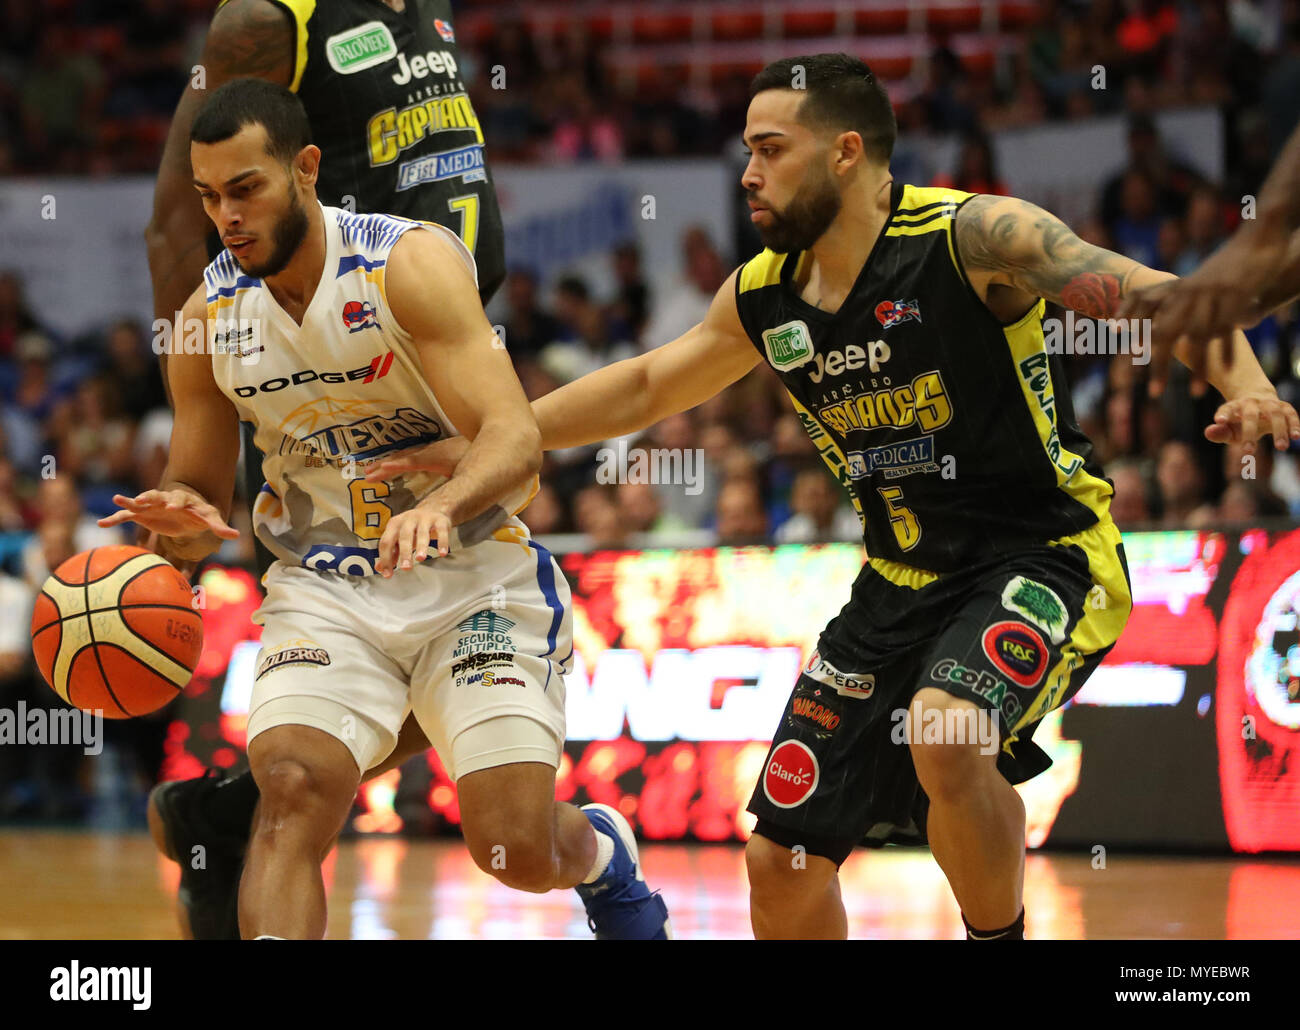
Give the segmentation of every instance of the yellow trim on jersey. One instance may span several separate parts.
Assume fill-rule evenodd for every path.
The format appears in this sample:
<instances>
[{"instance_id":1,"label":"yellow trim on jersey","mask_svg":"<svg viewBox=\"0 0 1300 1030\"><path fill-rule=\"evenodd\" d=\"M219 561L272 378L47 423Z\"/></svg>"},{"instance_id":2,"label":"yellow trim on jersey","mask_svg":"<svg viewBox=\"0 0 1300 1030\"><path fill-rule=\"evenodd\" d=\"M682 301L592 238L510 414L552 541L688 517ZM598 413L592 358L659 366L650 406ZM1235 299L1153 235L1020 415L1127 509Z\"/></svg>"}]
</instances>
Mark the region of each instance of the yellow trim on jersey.
<instances>
[{"instance_id":1,"label":"yellow trim on jersey","mask_svg":"<svg viewBox=\"0 0 1300 1030\"><path fill-rule=\"evenodd\" d=\"M777 253L766 249L742 266L740 275L739 292L746 292L779 283L782 266L787 255Z\"/></svg>"},{"instance_id":2,"label":"yellow trim on jersey","mask_svg":"<svg viewBox=\"0 0 1300 1030\"><path fill-rule=\"evenodd\" d=\"M511 513L512 517L517 515L529 506L540 490L540 480L538 476L534 476L530 485L530 489L526 500Z\"/></svg>"},{"instance_id":3,"label":"yellow trim on jersey","mask_svg":"<svg viewBox=\"0 0 1300 1030\"><path fill-rule=\"evenodd\" d=\"M296 43L294 74L289 89L294 92L298 91L307 62L307 43L308 37L307 24L314 12L318 0L270 0L274 3L285 8L294 19ZM218 11L229 0L220 0Z\"/></svg>"},{"instance_id":4,"label":"yellow trim on jersey","mask_svg":"<svg viewBox=\"0 0 1300 1030\"><path fill-rule=\"evenodd\" d=\"M1060 440L1054 392L1041 322L1046 302L1041 298L1018 322L1002 327L1013 361L1013 372L1022 390L1022 396L1031 415L1046 456L1053 466L1057 486L1096 515L1099 520L1107 517L1112 490L1105 481L1085 471L1083 458L1065 448Z\"/></svg>"},{"instance_id":5,"label":"yellow trim on jersey","mask_svg":"<svg viewBox=\"0 0 1300 1030\"><path fill-rule=\"evenodd\" d=\"M891 560L877 557L869 558L867 563L880 575L896 586L918 590L938 579L939 574Z\"/></svg>"},{"instance_id":6,"label":"yellow trim on jersey","mask_svg":"<svg viewBox=\"0 0 1300 1030\"><path fill-rule=\"evenodd\" d=\"M951 219L951 215L942 215L929 222L912 225L893 226L885 231L885 235L890 237L909 236L917 236L937 232L947 232Z\"/></svg>"},{"instance_id":7,"label":"yellow trim on jersey","mask_svg":"<svg viewBox=\"0 0 1300 1030\"><path fill-rule=\"evenodd\" d=\"M949 202L955 206L975 194L947 187L920 187L905 183L903 196L900 200L898 212L903 213L934 203Z\"/></svg>"},{"instance_id":8,"label":"yellow trim on jersey","mask_svg":"<svg viewBox=\"0 0 1300 1030\"><path fill-rule=\"evenodd\" d=\"M1071 675L1082 666L1088 656L1112 645L1119 639L1132 609L1132 596L1117 552L1123 538L1109 515L1087 530L1049 542L1049 546L1077 546L1086 554L1094 589L1084 601L1082 614L1061 650L1062 658L1051 670L1034 701L1011 728L1004 742L1004 750L1016 740L1019 730L1036 722L1059 705L1059 699L1067 696Z\"/></svg>"},{"instance_id":9,"label":"yellow trim on jersey","mask_svg":"<svg viewBox=\"0 0 1300 1030\"><path fill-rule=\"evenodd\" d=\"M836 479L847 491L851 502L864 528L866 524L861 505L856 493L852 490L847 468L847 459L833 437L823 424L787 389L787 394L800 417L803 427L818 450L821 457Z\"/></svg>"}]
</instances>

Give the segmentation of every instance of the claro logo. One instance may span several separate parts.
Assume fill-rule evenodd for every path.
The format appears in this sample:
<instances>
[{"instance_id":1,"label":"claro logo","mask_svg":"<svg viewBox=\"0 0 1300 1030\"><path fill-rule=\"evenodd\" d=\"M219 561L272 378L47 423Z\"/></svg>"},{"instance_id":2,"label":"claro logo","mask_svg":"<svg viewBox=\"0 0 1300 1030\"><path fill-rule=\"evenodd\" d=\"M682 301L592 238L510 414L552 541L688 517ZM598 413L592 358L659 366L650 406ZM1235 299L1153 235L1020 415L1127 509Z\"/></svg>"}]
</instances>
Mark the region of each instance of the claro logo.
<instances>
[{"instance_id":1,"label":"claro logo","mask_svg":"<svg viewBox=\"0 0 1300 1030\"><path fill-rule=\"evenodd\" d=\"M269 379L256 386L236 386L234 392L238 397L251 397L260 392L266 393L277 392L292 386L297 386L316 381L327 383L338 383L350 381L359 381L363 383L370 383L387 375L393 362L392 351L377 356L366 366L346 371L332 371L320 372L311 369L298 371L289 376Z\"/></svg>"}]
</instances>

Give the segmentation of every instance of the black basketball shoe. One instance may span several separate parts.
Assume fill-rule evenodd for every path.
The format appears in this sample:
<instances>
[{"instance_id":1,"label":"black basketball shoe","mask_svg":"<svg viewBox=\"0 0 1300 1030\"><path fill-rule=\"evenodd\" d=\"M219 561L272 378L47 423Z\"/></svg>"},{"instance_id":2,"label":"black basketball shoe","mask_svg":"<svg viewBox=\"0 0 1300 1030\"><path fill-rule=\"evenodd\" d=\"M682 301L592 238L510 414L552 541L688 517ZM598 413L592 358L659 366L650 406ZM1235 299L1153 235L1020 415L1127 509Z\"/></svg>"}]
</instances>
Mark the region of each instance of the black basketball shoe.
<instances>
[{"instance_id":1,"label":"black basketball shoe","mask_svg":"<svg viewBox=\"0 0 1300 1030\"><path fill-rule=\"evenodd\" d=\"M231 796L244 791L222 790L238 780L225 778L220 770L210 767L201 778L161 783L149 795L147 815L151 834L158 849L181 867L178 897L194 940L240 940L238 920L238 889L257 794L248 797L247 819L229 818ZM225 818L218 823L213 820L213 809L221 806ZM229 827L243 825L243 833ZM221 793L219 806L213 803ZM235 807L243 807L243 797Z\"/></svg>"}]
</instances>

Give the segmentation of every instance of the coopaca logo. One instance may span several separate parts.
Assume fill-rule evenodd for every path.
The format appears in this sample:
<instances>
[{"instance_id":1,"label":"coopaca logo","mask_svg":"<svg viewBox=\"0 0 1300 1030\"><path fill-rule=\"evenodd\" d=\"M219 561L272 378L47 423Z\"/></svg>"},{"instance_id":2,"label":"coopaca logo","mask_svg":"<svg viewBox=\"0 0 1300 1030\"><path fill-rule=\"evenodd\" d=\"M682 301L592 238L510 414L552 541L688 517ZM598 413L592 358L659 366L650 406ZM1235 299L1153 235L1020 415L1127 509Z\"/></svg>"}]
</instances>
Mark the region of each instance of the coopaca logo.
<instances>
[{"instance_id":1,"label":"coopaca logo","mask_svg":"<svg viewBox=\"0 0 1300 1030\"><path fill-rule=\"evenodd\" d=\"M815 791L819 778L819 769L815 756L805 744L795 739L784 742L775 749L769 758L763 781L764 793L771 803L780 808L794 808L807 800Z\"/></svg>"},{"instance_id":2,"label":"coopaca logo","mask_svg":"<svg viewBox=\"0 0 1300 1030\"><path fill-rule=\"evenodd\" d=\"M358 301L348 301L344 306L342 312L342 320L349 333L354 333L369 328L381 328L374 305L368 302Z\"/></svg>"}]
</instances>

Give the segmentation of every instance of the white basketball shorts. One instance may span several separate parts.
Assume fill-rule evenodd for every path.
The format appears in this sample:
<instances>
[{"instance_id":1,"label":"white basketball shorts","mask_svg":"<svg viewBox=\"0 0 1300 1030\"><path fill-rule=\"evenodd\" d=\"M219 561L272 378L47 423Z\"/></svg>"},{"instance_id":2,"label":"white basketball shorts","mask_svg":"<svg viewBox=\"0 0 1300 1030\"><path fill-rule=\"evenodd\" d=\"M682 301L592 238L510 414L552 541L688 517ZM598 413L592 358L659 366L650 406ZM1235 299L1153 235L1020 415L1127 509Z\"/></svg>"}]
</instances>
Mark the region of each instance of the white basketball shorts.
<instances>
[{"instance_id":1,"label":"white basketball shorts","mask_svg":"<svg viewBox=\"0 0 1300 1030\"><path fill-rule=\"evenodd\" d=\"M489 539L443 558L432 557L410 570L397 570L391 578L323 572L275 561L265 579L267 595L253 620L264 627L248 721L248 740L277 725L310 725L336 737L348 747L362 773L390 755L406 715L413 712L453 780L474 771L519 761L543 762L558 767L565 735L565 675L573 655L569 587L551 554L535 542Z\"/></svg>"}]
</instances>

